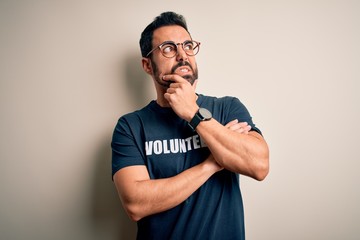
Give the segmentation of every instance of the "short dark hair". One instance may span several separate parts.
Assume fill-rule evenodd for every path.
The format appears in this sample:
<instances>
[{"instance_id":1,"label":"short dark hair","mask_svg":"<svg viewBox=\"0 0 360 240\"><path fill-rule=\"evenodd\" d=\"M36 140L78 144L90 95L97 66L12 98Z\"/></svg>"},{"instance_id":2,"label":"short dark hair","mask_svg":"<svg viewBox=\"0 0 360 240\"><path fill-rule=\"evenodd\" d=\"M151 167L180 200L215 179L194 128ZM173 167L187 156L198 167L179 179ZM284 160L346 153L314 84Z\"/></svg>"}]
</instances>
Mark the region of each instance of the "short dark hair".
<instances>
[{"instance_id":1,"label":"short dark hair","mask_svg":"<svg viewBox=\"0 0 360 240\"><path fill-rule=\"evenodd\" d=\"M177 25L182 27L190 34L188 30L185 18L181 15L173 12L163 12L152 21L144 30L141 35L140 42L140 46L142 57L146 57L147 54L152 50L152 46L153 32L157 29L164 26Z\"/></svg>"}]
</instances>

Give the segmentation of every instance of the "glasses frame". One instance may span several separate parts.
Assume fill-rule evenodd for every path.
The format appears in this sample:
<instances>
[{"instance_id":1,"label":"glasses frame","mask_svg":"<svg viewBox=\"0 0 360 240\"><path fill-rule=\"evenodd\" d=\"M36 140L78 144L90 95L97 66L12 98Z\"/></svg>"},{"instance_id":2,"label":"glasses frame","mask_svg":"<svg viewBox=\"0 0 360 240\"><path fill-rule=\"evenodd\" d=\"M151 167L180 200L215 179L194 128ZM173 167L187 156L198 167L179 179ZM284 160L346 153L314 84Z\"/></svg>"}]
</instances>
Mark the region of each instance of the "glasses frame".
<instances>
[{"instance_id":1,"label":"glasses frame","mask_svg":"<svg viewBox=\"0 0 360 240\"><path fill-rule=\"evenodd\" d=\"M170 57L164 55L162 51L160 51L163 56L167 58L171 58L175 57L178 53L178 46L181 45L185 53L189 56L194 56L198 54L200 50L200 45L201 43L197 41L193 40L187 40L182 43L176 43L172 41L166 41L153 48L146 56L146 58L148 58L152 52L153 52L158 49L161 50L162 46L166 44L174 44L176 47L176 54L174 56ZM198 50L196 54L189 54L185 51L184 46L185 43L189 43L187 42L195 42L197 45Z\"/></svg>"}]
</instances>

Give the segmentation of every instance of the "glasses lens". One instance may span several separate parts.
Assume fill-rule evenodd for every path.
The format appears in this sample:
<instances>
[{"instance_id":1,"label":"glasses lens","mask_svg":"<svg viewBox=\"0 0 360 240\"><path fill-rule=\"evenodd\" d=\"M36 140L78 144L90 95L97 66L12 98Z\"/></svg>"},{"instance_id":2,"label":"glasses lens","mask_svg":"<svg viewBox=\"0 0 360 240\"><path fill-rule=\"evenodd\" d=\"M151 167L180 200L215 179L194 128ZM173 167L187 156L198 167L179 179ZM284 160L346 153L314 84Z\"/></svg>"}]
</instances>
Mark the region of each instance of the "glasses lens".
<instances>
[{"instance_id":1,"label":"glasses lens","mask_svg":"<svg viewBox=\"0 0 360 240\"><path fill-rule=\"evenodd\" d=\"M170 58L175 56L177 52L177 46L173 43L164 43L160 48L161 51L164 56Z\"/></svg>"},{"instance_id":2,"label":"glasses lens","mask_svg":"<svg viewBox=\"0 0 360 240\"><path fill-rule=\"evenodd\" d=\"M161 45L160 46L160 50L163 56L168 57L166 58L171 58L175 56L176 56L178 46L173 42L166 42ZM192 41L188 40L190 41L185 41L182 45L183 49L186 53L187 55L192 56L196 55L199 51L199 43L195 41Z\"/></svg>"},{"instance_id":3,"label":"glasses lens","mask_svg":"<svg viewBox=\"0 0 360 240\"><path fill-rule=\"evenodd\" d=\"M199 49L199 44L197 42L193 41L187 41L183 43L183 47L185 52L186 52L187 55L192 56L196 55L198 53Z\"/></svg>"}]
</instances>

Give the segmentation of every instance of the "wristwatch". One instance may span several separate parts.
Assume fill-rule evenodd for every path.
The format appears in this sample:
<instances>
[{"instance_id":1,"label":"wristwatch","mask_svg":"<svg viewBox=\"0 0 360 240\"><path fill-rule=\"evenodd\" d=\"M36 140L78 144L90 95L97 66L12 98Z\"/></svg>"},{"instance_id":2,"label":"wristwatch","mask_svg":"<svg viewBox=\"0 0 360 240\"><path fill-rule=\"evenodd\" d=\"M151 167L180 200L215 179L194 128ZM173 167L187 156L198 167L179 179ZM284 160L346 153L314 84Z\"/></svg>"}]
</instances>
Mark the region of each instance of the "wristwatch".
<instances>
[{"instance_id":1,"label":"wristwatch","mask_svg":"<svg viewBox=\"0 0 360 240\"><path fill-rule=\"evenodd\" d=\"M207 121L211 119L212 117L212 115L210 111L204 108L199 108L199 109L189 123L189 126L195 131L196 128L201 121Z\"/></svg>"}]
</instances>

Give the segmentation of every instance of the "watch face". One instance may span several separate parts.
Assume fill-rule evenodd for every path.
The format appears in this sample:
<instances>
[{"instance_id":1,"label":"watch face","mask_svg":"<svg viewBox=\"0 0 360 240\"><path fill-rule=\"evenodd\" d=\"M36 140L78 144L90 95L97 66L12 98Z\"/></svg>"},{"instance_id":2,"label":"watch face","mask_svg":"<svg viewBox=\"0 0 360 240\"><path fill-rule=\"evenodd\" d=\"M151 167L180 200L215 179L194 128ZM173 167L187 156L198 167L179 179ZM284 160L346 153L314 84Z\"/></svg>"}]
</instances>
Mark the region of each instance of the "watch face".
<instances>
[{"instance_id":1,"label":"watch face","mask_svg":"<svg viewBox=\"0 0 360 240\"><path fill-rule=\"evenodd\" d=\"M199 111L199 112L203 118L207 120L208 119L212 118L212 115L210 111L204 108L200 108Z\"/></svg>"}]
</instances>

